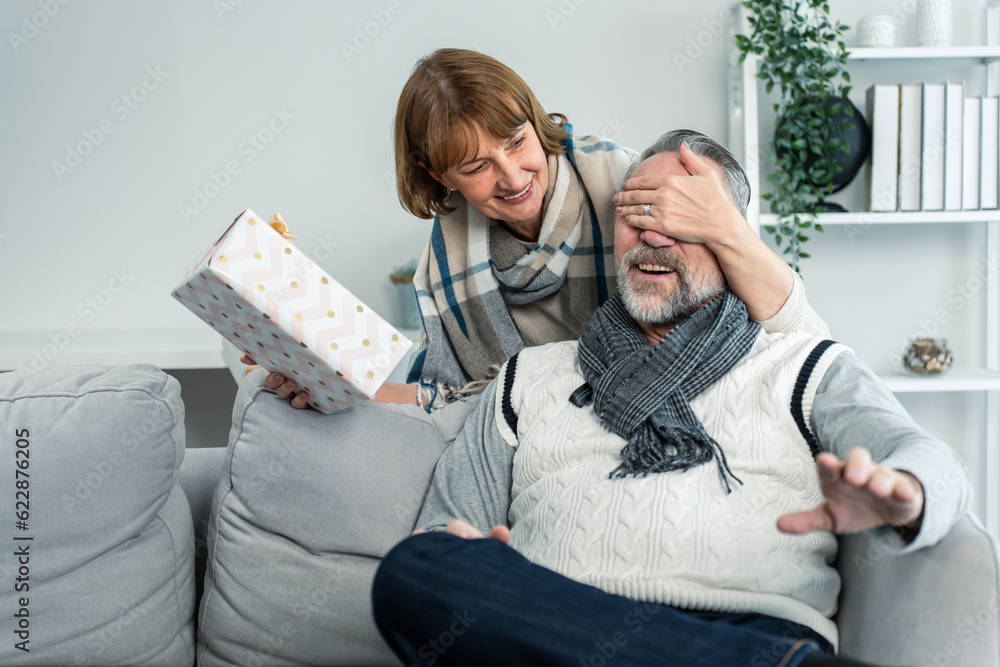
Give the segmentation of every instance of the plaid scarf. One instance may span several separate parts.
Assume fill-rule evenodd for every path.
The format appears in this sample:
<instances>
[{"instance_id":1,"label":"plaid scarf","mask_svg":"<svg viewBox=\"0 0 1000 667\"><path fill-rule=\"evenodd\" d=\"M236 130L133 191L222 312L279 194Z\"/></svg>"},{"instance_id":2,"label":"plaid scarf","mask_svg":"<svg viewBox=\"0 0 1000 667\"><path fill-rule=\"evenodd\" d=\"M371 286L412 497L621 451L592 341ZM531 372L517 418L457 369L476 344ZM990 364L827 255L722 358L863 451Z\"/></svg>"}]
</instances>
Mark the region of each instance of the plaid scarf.
<instances>
[{"instance_id":1,"label":"plaid scarf","mask_svg":"<svg viewBox=\"0 0 1000 667\"><path fill-rule=\"evenodd\" d=\"M749 351L757 338L761 326L748 318L744 303L727 289L692 315L681 322L656 346L650 345L625 307L620 296L615 296L596 312L589 328L579 342L578 355L583 375L593 391L594 409L604 426L628 441L621 452L622 464L611 473L612 478L688 469L705 463L715 457L726 493L731 491L727 476L742 484L730 470L721 446L707 433L688 403L722 377Z\"/></svg>"},{"instance_id":2,"label":"plaid scarf","mask_svg":"<svg viewBox=\"0 0 1000 667\"><path fill-rule=\"evenodd\" d=\"M539 238L533 249L526 249L496 221L487 218L454 192L458 208L450 216L434 219L430 241L413 278L423 323L422 346L409 371L408 381L443 387L448 392L473 382L488 380L506 360L526 346L506 304L527 304L556 294L567 299L572 312L582 324L588 322L593 312L616 292L613 252L614 195L635 155L612 142L596 137L572 137L572 127L567 124L566 154L548 157L549 182L545 197L545 210ZM498 265L497 258L519 257L509 266ZM532 326L531 312L519 319L520 326Z\"/></svg>"}]
</instances>

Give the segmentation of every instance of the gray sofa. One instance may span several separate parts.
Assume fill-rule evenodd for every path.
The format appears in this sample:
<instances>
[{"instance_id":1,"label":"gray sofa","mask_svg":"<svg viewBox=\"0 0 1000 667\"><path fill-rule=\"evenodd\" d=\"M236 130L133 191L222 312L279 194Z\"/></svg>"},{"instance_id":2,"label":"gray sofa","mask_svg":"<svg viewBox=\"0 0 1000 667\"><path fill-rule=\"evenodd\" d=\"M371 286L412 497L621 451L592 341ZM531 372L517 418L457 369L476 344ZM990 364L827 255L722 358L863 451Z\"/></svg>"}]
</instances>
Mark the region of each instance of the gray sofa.
<instances>
[{"instance_id":1,"label":"gray sofa","mask_svg":"<svg viewBox=\"0 0 1000 667\"><path fill-rule=\"evenodd\" d=\"M0 560L0 608L5 609L0 665L241 665L396 665L370 618L368 585L381 556L412 529L437 458L456 433L468 409L450 409L431 417L414 407L368 404L331 416L293 409L262 386L263 373L250 374L238 392L228 448L184 450L183 404L176 381L149 365L117 368L82 367L0 375L0 447L6 547ZM843 538L837 564L844 581L838 616L842 653L882 665L981 667L1000 664L1000 594L996 543L970 515L934 548L899 557L864 535ZM30 508L21 511L14 504L17 490L30 492ZM27 512L24 529L17 527L18 511ZM29 549L26 565L15 552Z\"/></svg>"}]
</instances>

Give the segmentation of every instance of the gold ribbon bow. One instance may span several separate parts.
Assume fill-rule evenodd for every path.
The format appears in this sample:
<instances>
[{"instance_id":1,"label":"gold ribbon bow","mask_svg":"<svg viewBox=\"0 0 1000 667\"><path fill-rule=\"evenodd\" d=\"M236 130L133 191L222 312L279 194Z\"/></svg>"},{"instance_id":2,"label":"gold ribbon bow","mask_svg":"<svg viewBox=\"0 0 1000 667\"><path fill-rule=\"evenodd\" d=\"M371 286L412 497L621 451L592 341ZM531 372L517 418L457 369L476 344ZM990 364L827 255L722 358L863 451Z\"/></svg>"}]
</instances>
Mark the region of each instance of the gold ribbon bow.
<instances>
[{"instance_id":1,"label":"gold ribbon bow","mask_svg":"<svg viewBox=\"0 0 1000 667\"><path fill-rule=\"evenodd\" d=\"M282 235L286 239L297 239L298 237L290 233L287 225L281 213L277 213L271 217L268 224L277 232Z\"/></svg>"}]
</instances>

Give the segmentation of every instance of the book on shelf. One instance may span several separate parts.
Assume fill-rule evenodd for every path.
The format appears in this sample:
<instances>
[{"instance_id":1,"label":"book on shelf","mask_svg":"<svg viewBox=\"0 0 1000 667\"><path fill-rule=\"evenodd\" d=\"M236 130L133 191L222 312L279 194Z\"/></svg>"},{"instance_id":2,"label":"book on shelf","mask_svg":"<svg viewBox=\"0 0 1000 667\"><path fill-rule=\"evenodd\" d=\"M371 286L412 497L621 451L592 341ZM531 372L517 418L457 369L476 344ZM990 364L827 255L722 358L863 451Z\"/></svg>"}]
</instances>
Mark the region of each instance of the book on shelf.
<instances>
[{"instance_id":1,"label":"book on shelf","mask_svg":"<svg viewBox=\"0 0 1000 667\"><path fill-rule=\"evenodd\" d=\"M906 85L900 84L899 160L898 211L920 211L921 203L922 88L920 85Z\"/></svg>"},{"instance_id":2,"label":"book on shelf","mask_svg":"<svg viewBox=\"0 0 1000 667\"><path fill-rule=\"evenodd\" d=\"M980 162L981 104L980 98L971 97L965 99L964 108L963 143L963 210L979 210Z\"/></svg>"},{"instance_id":3,"label":"book on shelf","mask_svg":"<svg viewBox=\"0 0 1000 667\"><path fill-rule=\"evenodd\" d=\"M981 97L980 147L981 145L980 164L980 209L998 209L998 147L998 138L998 123L1000 123L1000 97Z\"/></svg>"},{"instance_id":4,"label":"book on shelf","mask_svg":"<svg viewBox=\"0 0 1000 667\"><path fill-rule=\"evenodd\" d=\"M962 146L963 142L962 135L964 120L964 104L965 92L963 83L947 83L945 97L945 138L944 149L945 165L944 176L945 180L944 199L944 209L951 211L958 211L962 209Z\"/></svg>"},{"instance_id":5,"label":"book on shelf","mask_svg":"<svg viewBox=\"0 0 1000 667\"><path fill-rule=\"evenodd\" d=\"M933 84L923 83L923 99L922 122L923 122L921 159L921 210L936 211L944 210L945 122L945 84Z\"/></svg>"},{"instance_id":6,"label":"book on shelf","mask_svg":"<svg viewBox=\"0 0 1000 667\"><path fill-rule=\"evenodd\" d=\"M866 93L866 116L872 135L872 155L866 166L866 199L869 211L896 211L898 202L899 116L900 100L900 89L899 85L877 84L870 87Z\"/></svg>"},{"instance_id":7,"label":"book on shelf","mask_svg":"<svg viewBox=\"0 0 1000 667\"><path fill-rule=\"evenodd\" d=\"M918 84L874 84L866 92L866 117L872 133L871 156L866 166L866 211L883 212L1000 210L1000 96L982 97L965 97L965 83L922 83Z\"/></svg>"}]
</instances>

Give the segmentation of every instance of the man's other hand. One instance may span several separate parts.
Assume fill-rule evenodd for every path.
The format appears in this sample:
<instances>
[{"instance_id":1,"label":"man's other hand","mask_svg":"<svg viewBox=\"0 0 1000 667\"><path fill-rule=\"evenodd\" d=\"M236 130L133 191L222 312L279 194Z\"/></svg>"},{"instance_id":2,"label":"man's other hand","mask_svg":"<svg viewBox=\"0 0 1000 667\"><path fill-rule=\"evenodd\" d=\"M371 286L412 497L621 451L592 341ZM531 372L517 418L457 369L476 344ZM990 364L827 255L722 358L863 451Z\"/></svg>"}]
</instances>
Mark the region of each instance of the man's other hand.
<instances>
[{"instance_id":1,"label":"man's other hand","mask_svg":"<svg viewBox=\"0 0 1000 667\"><path fill-rule=\"evenodd\" d=\"M471 525L461 520L453 519L446 525L445 532L466 539L480 539L484 538L483 534ZM496 539L508 545L510 541L510 534L509 527L498 525L492 529L487 537L492 539ZM425 530L417 529L411 534L416 535L426 532Z\"/></svg>"},{"instance_id":2,"label":"man's other hand","mask_svg":"<svg viewBox=\"0 0 1000 667\"><path fill-rule=\"evenodd\" d=\"M913 475L875 463L867 449L858 447L850 450L842 462L832 453L821 453L816 460L820 483L826 502L812 510L784 515L778 519L777 528L788 533L803 533L820 530L841 534L858 533L881 525L899 526L918 531L923 517L924 492L921 484Z\"/></svg>"}]
</instances>

